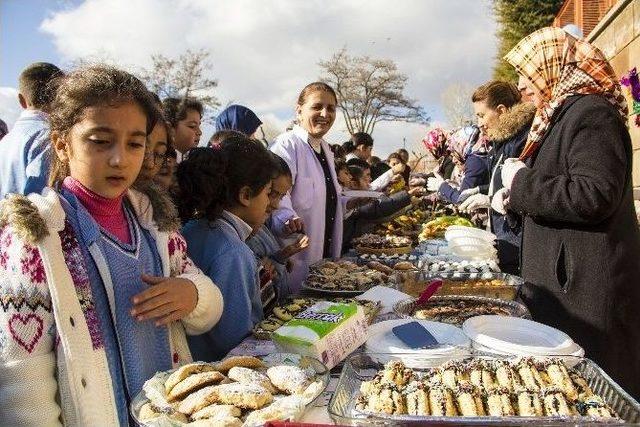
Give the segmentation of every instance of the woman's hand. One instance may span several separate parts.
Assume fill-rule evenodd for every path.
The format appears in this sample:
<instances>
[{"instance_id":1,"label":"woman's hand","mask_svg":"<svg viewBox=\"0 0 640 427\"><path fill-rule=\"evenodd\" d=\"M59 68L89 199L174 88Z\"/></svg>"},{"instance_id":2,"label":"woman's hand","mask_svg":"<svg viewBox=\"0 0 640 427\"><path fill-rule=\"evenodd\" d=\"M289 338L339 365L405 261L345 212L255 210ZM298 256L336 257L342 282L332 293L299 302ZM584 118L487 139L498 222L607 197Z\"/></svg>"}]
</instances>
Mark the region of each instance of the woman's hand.
<instances>
[{"instance_id":1,"label":"woman's hand","mask_svg":"<svg viewBox=\"0 0 640 427\"><path fill-rule=\"evenodd\" d=\"M285 235L289 235L295 233L304 233L304 223L301 217L292 217L284 223L283 231Z\"/></svg>"},{"instance_id":2,"label":"woman's hand","mask_svg":"<svg viewBox=\"0 0 640 427\"><path fill-rule=\"evenodd\" d=\"M297 241L285 247L278 252L277 258L282 259L286 259L308 248L309 244L309 237L305 235L301 235Z\"/></svg>"},{"instance_id":3,"label":"woman's hand","mask_svg":"<svg viewBox=\"0 0 640 427\"><path fill-rule=\"evenodd\" d=\"M173 277L158 277L142 274L142 280L152 287L134 296L132 300L134 306L129 313L138 321L142 321L155 319L155 326L161 326L166 325L174 321L179 320L188 315L195 309L198 299L198 293L196 287L190 280Z\"/></svg>"},{"instance_id":4,"label":"woman's hand","mask_svg":"<svg viewBox=\"0 0 640 427\"><path fill-rule=\"evenodd\" d=\"M501 170L501 176L503 187L510 190L515 176L520 169L526 168L526 165L521 161L515 158L510 158L505 160Z\"/></svg>"},{"instance_id":5,"label":"woman's hand","mask_svg":"<svg viewBox=\"0 0 640 427\"><path fill-rule=\"evenodd\" d=\"M274 265L273 264L269 258L266 257L261 259L261 261L263 268L263 274L268 274L269 279L276 279L277 277L277 272Z\"/></svg>"}]
</instances>

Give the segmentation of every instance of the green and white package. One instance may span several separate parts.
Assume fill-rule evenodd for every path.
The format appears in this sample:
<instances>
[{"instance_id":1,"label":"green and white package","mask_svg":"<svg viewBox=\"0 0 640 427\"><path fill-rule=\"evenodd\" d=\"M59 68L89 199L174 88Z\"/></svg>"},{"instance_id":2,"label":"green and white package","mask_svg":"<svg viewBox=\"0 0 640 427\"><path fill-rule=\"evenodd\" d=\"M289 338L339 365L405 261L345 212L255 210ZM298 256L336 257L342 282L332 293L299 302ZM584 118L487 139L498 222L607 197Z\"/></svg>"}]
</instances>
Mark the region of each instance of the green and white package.
<instances>
[{"instance_id":1,"label":"green and white package","mask_svg":"<svg viewBox=\"0 0 640 427\"><path fill-rule=\"evenodd\" d=\"M363 308L355 303L344 304L323 301L315 304L286 323L272 334L272 339L280 351L288 353L295 353L314 357L320 360L330 369L335 366L366 341L367 335L367 323Z\"/></svg>"}]
</instances>

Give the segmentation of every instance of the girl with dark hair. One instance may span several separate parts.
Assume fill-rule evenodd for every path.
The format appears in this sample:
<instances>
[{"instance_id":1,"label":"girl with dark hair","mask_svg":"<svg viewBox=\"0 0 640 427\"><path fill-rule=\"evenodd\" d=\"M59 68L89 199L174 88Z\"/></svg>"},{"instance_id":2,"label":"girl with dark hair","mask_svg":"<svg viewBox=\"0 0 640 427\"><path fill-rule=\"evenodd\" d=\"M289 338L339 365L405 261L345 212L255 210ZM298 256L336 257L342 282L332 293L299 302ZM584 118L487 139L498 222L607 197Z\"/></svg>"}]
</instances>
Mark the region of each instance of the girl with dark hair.
<instances>
[{"instance_id":1,"label":"girl with dark hair","mask_svg":"<svg viewBox=\"0 0 640 427\"><path fill-rule=\"evenodd\" d=\"M204 110L203 104L198 100L191 98L166 98L163 102L164 115L171 127L175 144L175 148L178 152L179 157L178 161L181 161L183 155L191 149L198 146L199 141L202 134L201 129L201 122Z\"/></svg>"},{"instance_id":2,"label":"girl with dark hair","mask_svg":"<svg viewBox=\"0 0 640 427\"><path fill-rule=\"evenodd\" d=\"M265 224L261 226L246 243L261 260L267 258L275 269L277 274L274 280L275 293L277 300L282 301L292 293L289 288L288 277L292 264L289 258L308 247L309 240L306 235L297 236L297 240L284 248L271 230L272 224L271 214L278 209L280 202L289 192L292 186L292 180L291 173L285 161L271 152L275 166L275 172L269 196L269 204L267 208L267 217Z\"/></svg>"},{"instance_id":3,"label":"girl with dark hair","mask_svg":"<svg viewBox=\"0 0 640 427\"><path fill-rule=\"evenodd\" d=\"M157 372L177 367L192 360L184 334L202 334L214 325L223 309L219 289L187 258L185 241L170 223L159 225L164 214L151 205L147 195L131 189L144 160L146 137L154 127L157 114L153 100L143 83L129 73L105 66L95 66L78 70L65 77L57 92L50 115L52 154L51 188L45 188L41 195L17 196L4 200L0 208L0 312L0 336L4 337L0 354L0 425L59 425L61 419L68 425L130 425L129 405L146 380Z\"/></svg>"},{"instance_id":4,"label":"girl with dark hair","mask_svg":"<svg viewBox=\"0 0 640 427\"><path fill-rule=\"evenodd\" d=\"M268 151L247 137L232 137L216 148L196 148L190 151L183 162L178 165L177 176L179 188L177 200L180 217L187 223L182 230L188 244L188 251L194 262L220 287L225 301L223 314L217 325L206 333L189 339L191 351L198 360L213 361L221 358L244 339L263 317L263 313L258 274L258 261L246 242L253 232L265 222L274 169L273 160Z\"/></svg>"}]
</instances>

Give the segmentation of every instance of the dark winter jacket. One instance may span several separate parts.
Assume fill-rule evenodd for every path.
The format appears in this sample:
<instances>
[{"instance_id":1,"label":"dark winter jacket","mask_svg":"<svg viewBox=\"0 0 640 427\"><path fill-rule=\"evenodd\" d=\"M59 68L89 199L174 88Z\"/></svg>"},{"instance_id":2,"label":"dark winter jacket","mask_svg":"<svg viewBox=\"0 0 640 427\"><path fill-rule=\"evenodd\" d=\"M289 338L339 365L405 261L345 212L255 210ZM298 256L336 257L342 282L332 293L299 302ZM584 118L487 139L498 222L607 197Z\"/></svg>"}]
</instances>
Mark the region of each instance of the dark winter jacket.
<instances>
[{"instance_id":1,"label":"dark winter jacket","mask_svg":"<svg viewBox=\"0 0 640 427\"><path fill-rule=\"evenodd\" d=\"M411 202L411 196L405 191L401 191L390 196L384 196L354 210L343 222L343 253L347 252L351 247L351 240L354 238L371 231L378 221L395 213L408 206Z\"/></svg>"},{"instance_id":2,"label":"dark winter jacket","mask_svg":"<svg viewBox=\"0 0 640 427\"><path fill-rule=\"evenodd\" d=\"M464 172L464 176L459 188L452 187L448 182L444 182L437 191L442 198L450 203L458 204L458 199L462 191L472 188L487 184L489 181L489 156L472 153L466 158Z\"/></svg>"},{"instance_id":3,"label":"dark winter jacket","mask_svg":"<svg viewBox=\"0 0 640 427\"><path fill-rule=\"evenodd\" d=\"M524 147L535 113L535 107L529 103L523 103L514 106L500 116L498 125L489 133L492 148L489 157L490 183L481 187L481 192L491 196L503 188L501 176L502 165L507 158L518 158ZM497 236L497 244L499 263L502 271L518 275L520 271L519 252L520 254L521 226L520 220L516 215L508 216L490 209L490 216L491 232Z\"/></svg>"},{"instance_id":4,"label":"dark winter jacket","mask_svg":"<svg viewBox=\"0 0 640 427\"><path fill-rule=\"evenodd\" d=\"M640 237L634 211L632 193L632 147L628 131L616 110L600 95L580 95L569 98L554 116L553 123L536 155L528 163L529 168L518 171L513 181L509 207L523 216L522 271L526 284L521 293L534 319L564 331L585 349L587 357L592 358L614 379L636 398L640 397Z\"/></svg>"}]
</instances>

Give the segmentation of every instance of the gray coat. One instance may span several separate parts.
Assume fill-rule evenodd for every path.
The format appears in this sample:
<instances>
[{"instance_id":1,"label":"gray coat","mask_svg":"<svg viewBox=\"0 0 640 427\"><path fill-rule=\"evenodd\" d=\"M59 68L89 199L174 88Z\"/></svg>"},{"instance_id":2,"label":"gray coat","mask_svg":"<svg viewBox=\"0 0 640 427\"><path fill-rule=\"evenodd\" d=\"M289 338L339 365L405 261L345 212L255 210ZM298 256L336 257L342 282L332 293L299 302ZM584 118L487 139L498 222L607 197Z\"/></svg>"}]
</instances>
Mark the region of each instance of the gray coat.
<instances>
[{"instance_id":1,"label":"gray coat","mask_svg":"<svg viewBox=\"0 0 640 427\"><path fill-rule=\"evenodd\" d=\"M553 118L553 123L535 157L529 161L530 168L521 170L516 174L511 191L510 208L524 216L522 248L522 275L527 283L523 289L522 297L530 309L534 319L564 331L585 349L587 357L591 358L636 398L640 397L640 267L640 238L632 201L632 148L629 133L615 109L603 97L596 95L570 97Z\"/></svg>"}]
</instances>

